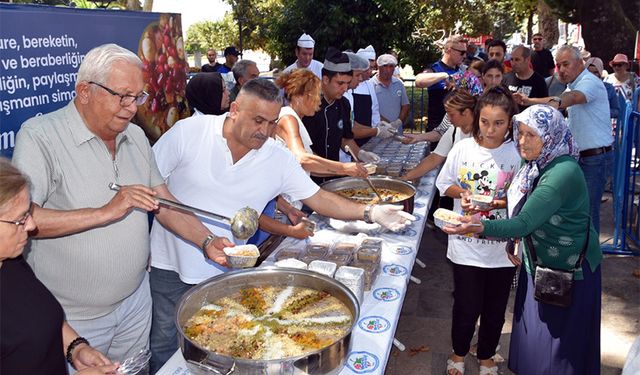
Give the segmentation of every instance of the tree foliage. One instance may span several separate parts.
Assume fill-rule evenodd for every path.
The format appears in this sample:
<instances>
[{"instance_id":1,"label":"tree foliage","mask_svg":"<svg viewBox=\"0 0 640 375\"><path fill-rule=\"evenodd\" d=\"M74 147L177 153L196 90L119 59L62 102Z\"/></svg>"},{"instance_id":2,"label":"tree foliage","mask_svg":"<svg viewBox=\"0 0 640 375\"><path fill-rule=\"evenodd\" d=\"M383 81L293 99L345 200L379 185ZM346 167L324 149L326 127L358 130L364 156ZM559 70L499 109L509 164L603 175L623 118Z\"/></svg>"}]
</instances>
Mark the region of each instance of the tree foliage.
<instances>
[{"instance_id":1,"label":"tree foliage","mask_svg":"<svg viewBox=\"0 0 640 375\"><path fill-rule=\"evenodd\" d=\"M462 34L472 36L491 34L499 38L507 38L534 12L538 0L418 0L335 0L328 2L301 0L229 0L235 11L249 16L235 15L236 19L243 18L251 35L260 35L259 39L249 41L244 46L261 46L273 55L280 56L285 64L295 61L294 50L297 38L305 31L316 40L315 58L321 61L328 46L354 50L372 44L379 54L392 49L399 53L401 64L411 64L415 70L420 70L438 58L441 52L433 43L442 37L441 29L447 36L454 30L456 23L461 26L456 30Z\"/></svg>"},{"instance_id":2,"label":"tree foliage","mask_svg":"<svg viewBox=\"0 0 640 375\"><path fill-rule=\"evenodd\" d=\"M636 0L612 0L604 2L597 2L586 0L545 0L562 20L573 23L579 23L582 27L582 35L585 42L585 48L595 56L601 57L605 61L612 58L616 53L624 53L632 57L635 38L635 34L639 27L640 1Z\"/></svg>"},{"instance_id":3,"label":"tree foliage","mask_svg":"<svg viewBox=\"0 0 640 375\"><path fill-rule=\"evenodd\" d=\"M185 49L188 53L203 52L210 48L214 48L220 50L230 45L237 45L238 41L238 28L231 13L227 12L222 20L214 22L212 21L205 21L192 24L187 31L185 45Z\"/></svg>"},{"instance_id":4,"label":"tree foliage","mask_svg":"<svg viewBox=\"0 0 640 375\"><path fill-rule=\"evenodd\" d=\"M282 0L226 0L232 6L233 17L237 25L240 25L242 29L242 45L238 45L238 48L255 50L260 49L266 50L269 52L274 50L269 32L273 19L277 17L281 10L283 5Z\"/></svg>"},{"instance_id":5,"label":"tree foliage","mask_svg":"<svg viewBox=\"0 0 640 375\"><path fill-rule=\"evenodd\" d=\"M407 0L336 0L329 2L323 2L303 0L282 0L282 8L273 20L272 26L268 28L268 37L273 41L270 47L274 53L281 57L284 62L288 64L295 60L294 50L298 37L304 32L310 34L316 41L315 55L317 59L322 60L327 47L332 46L342 49L350 49L355 50L372 44L378 53L383 53L400 45L400 41L409 40L415 24L415 14L413 10L413 1Z\"/></svg>"}]
</instances>

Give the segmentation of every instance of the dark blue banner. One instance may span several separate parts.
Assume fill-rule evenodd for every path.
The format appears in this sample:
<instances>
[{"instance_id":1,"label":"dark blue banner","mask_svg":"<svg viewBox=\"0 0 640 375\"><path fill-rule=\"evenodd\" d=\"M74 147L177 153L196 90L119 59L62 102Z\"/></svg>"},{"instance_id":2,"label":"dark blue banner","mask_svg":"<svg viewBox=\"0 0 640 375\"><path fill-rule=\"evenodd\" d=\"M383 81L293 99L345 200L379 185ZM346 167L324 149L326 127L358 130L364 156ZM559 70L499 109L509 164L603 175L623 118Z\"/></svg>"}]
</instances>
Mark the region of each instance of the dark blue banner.
<instances>
[{"instance_id":1,"label":"dark blue banner","mask_svg":"<svg viewBox=\"0 0 640 375\"><path fill-rule=\"evenodd\" d=\"M150 139L154 140L178 119L186 116L186 105L183 101L187 67L184 55L180 15L143 12L77 9L71 8L29 5L16 5L0 3L0 154L11 158L16 134L22 123L31 117L48 113L62 107L74 98L76 77L79 66L87 52L94 47L107 43L115 43L136 53L143 61L144 66L145 90L151 94L147 103L139 108L135 121L144 129Z\"/></svg>"}]
</instances>

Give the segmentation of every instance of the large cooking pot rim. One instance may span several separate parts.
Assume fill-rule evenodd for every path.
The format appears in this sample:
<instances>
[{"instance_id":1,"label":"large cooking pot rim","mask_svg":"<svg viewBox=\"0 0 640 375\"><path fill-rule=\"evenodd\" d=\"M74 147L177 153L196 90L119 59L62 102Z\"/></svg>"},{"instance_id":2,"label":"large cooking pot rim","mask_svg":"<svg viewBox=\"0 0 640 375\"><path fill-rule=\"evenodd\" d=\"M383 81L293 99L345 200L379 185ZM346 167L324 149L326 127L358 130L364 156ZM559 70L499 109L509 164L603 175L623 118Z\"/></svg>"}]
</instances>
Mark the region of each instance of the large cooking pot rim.
<instances>
[{"instance_id":1,"label":"large cooking pot rim","mask_svg":"<svg viewBox=\"0 0 640 375\"><path fill-rule=\"evenodd\" d=\"M269 266L252 269L236 270L217 275L198 284L186 292L180 299L176 310L174 322L180 335L192 345L201 350L207 353L213 353L218 356L235 364L251 364L258 362L267 364L285 361L295 361L301 359L320 353L330 346L342 340L353 332L359 318L360 308L357 298L351 290L338 281L334 279L316 272L301 269ZM212 351L203 347L189 338L184 334L183 329L179 322L180 313L187 300L198 291L210 286L223 279L245 273L251 274L258 273L278 273L297 274L323 280L338 287L341 291L345 293L354 304L355 315L351 326L344 335L339 337L330 344L324 347L302 355L268 360L259 359L255 360L229 356Z\"/></svg>"}]
</instances>

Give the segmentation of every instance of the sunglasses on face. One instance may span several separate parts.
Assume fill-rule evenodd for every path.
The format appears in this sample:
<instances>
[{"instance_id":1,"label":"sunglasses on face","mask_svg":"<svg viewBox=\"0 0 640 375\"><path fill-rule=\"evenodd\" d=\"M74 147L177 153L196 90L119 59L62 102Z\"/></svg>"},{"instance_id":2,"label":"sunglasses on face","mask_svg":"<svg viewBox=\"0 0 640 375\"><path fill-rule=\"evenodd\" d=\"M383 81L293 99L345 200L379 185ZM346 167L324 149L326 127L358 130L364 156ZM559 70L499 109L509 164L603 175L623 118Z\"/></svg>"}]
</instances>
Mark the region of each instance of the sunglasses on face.
<instances>
[{"instance_id":1,"label":"sunglasses on face","mask_svg":"<svg viewBox=\"0 0 640 375\"><path fill-rule=\"evenodd\" d=\"M534 38L531 40L536 41L540 41L543 39L541 38Z\"/></svg>"},{"instance_id":2,"label":"sunglasses on face","mask_svg":"<svg viewBox=\"0 0 640 375\"><path fill-rule=\"evenodd\" d=\"M451 49L452 50L457 52L461 54L459 55L466 55L466 50L462 50L456 49L452 47L450 47Z\"/></svg>"},{"instance_id":3,"label":"sunglasses on face","mask_svg":"<svg viewBox=\"0 0 640 375\"><path fill-rule=\"evenodd\" d=\"M625 63L616 63L612 64L612 67L622 67L626 65Z\"/></svg>"}]
</instances>

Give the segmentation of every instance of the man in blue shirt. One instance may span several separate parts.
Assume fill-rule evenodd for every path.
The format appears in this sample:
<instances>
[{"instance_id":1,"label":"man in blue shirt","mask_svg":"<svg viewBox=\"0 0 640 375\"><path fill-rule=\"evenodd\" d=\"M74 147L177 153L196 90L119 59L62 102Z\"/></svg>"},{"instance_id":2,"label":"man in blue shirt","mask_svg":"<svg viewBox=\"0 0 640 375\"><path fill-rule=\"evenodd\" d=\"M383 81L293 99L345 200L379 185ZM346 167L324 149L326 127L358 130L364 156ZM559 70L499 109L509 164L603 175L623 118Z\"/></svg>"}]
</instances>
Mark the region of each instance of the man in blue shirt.
<instances>
[{"instance_id":1,"label":"man in blue shirt","mask_svg":"<svg viewBox=\"0 0 640 375\"><path fill-rule=\"evenodd\" d=\"M605 86L601 80L586 69L579 50L571 46L563 46L558 49L555 59L558 70L558 80L567 84L567 91L559 96L543 98L524 98L524 105L541 104L547 104L559 109L566 109L568 114L568 124L580 151L579 163L585 176L589 193L592 222L595 228L599 231L599 215L601 200L606 180L613 163L612 145L613 141L608 95Z\"/></svg>"},{"instance_id":2,"label":"man in blue shirt","mask_svg":"<svg viewBox=\"0 0 640 375\"><path fill-rule=\"evenodd\" d=\"M396 58L390 54L383 54L377 58L378 74L372 80L379 105L380 116L381 120L390 123L394 129L400 129L407 119L409 112L409 102L403 82L393 75L397 62Z\"/></svg>"},{"instance_id":3,"label":"man in blue shirt","mask_svg":"<svg viewBox=\"0 0 640 375\"><path fill-rule=\"evenodd\" d=\"M217 71L220 73L229 73L232 69L235 64L238 60L239 53L235 47L236 46L230 46L224 49L225 64L220 65Z\"/></svg>"},{"instance_id":4,"label":"man in blue shirt","mask_svg":"<svg viewBox=\"0 0 640 375\"><path fill-rule=\"evenodd\" d=\"M448 38L445 43L443 50L443 55L441 59L433 64L426 72L445 72L450 75L461 72L461 65L466 55L466 40L461 36L455 35ZM429 96L428 105L428 115L427 130L432 130L440 124L445 114L443 102L444 98L448 92L446 88L445 79L429 86L428 91Z\"/></svg>"}]
</instances>

